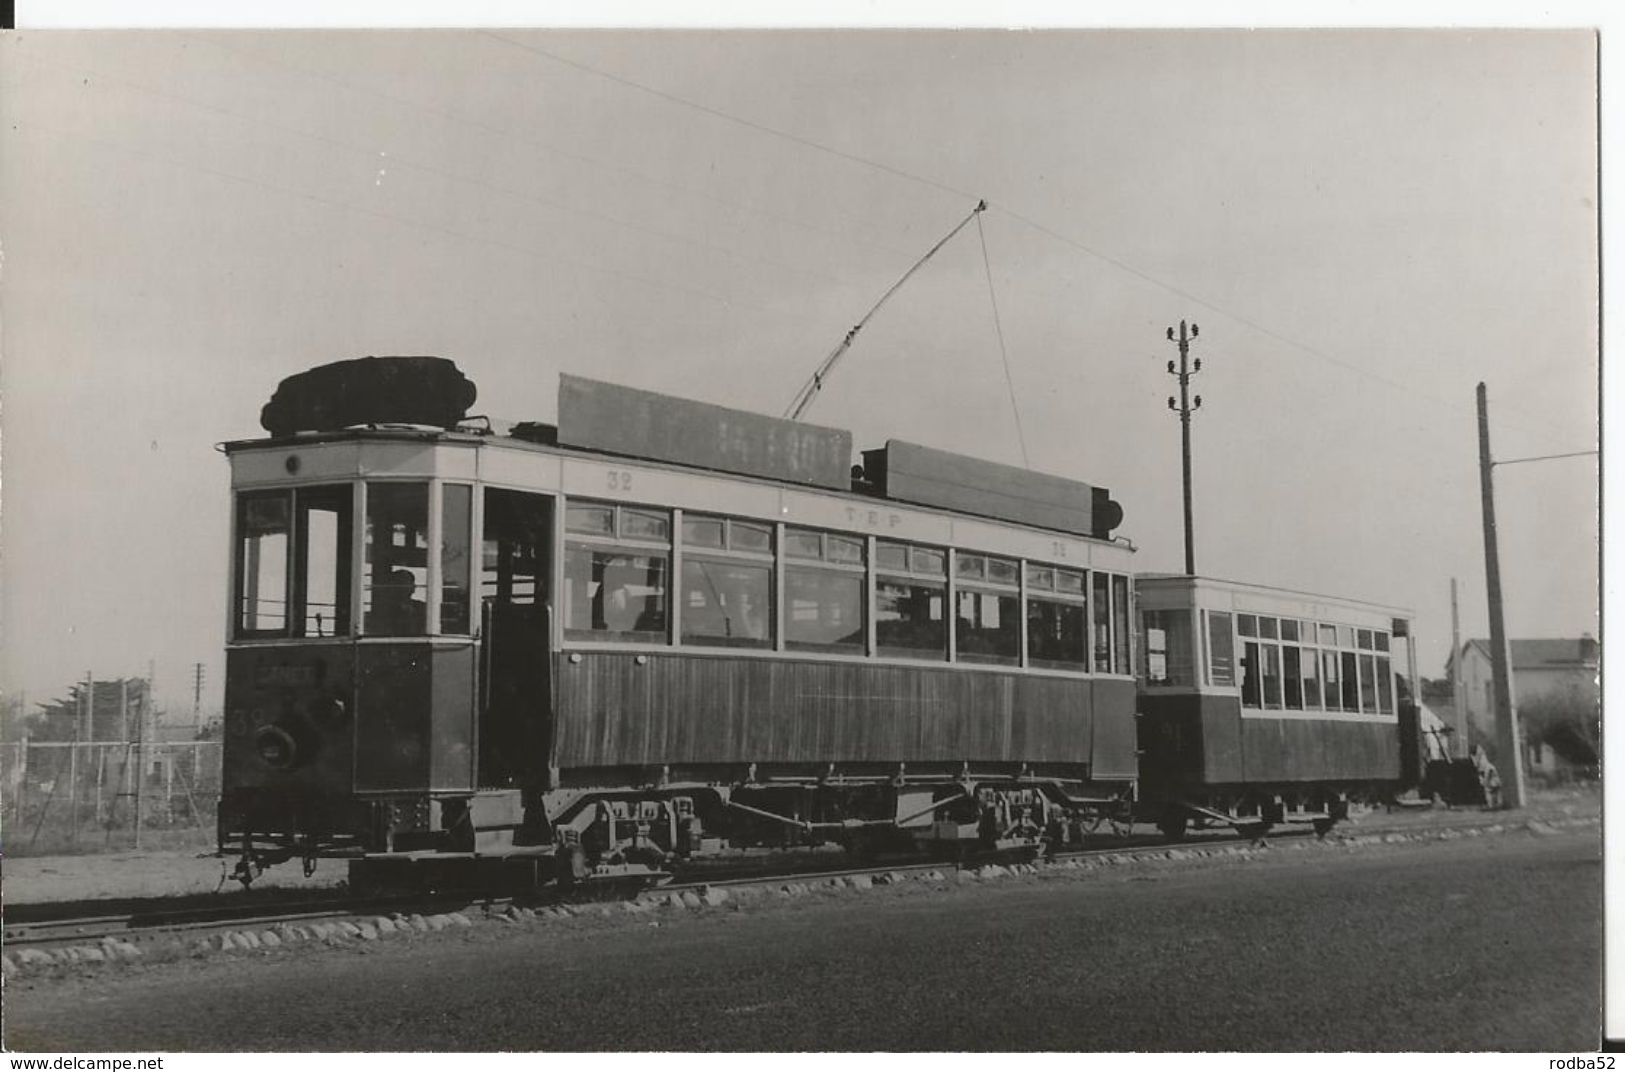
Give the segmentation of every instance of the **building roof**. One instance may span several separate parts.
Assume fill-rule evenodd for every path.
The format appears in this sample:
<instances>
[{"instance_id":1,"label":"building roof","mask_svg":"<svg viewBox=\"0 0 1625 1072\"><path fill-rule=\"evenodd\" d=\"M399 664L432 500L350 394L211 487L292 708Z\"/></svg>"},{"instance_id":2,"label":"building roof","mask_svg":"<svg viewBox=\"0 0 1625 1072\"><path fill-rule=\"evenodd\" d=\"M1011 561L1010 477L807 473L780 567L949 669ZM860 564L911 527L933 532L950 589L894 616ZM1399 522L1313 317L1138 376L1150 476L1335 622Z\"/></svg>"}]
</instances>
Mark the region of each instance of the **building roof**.
<instances>
[{"instance_id":1,"label":"building roof","mask_svg":"<svg viewBox=\"0 0 1625 1072\"><path fill-rule=\"evenodd\" d=\"M1518 670L1559 669L1570 668L1595 669L1598 665L1598 642L1587 634L1577 638L1546 638L1512 639L1510 643L1512 668ZM1476 648L1484 659L1492 658L1488 639L1477 638L1466 642L1463 649Z\"/></svg>"}]
</instances>

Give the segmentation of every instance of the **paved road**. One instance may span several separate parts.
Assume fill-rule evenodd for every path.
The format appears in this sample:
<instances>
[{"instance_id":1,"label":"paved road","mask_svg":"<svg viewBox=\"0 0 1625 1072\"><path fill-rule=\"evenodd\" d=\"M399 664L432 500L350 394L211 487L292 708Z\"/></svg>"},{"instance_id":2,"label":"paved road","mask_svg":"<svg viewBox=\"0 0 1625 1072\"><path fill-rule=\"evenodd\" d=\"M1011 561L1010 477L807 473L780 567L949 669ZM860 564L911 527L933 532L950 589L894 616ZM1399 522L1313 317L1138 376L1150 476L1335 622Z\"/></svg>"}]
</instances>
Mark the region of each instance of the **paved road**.
<instances>
[{"instance_id":1,"label":"paved road","mask_svg":"<svg viewBox=\"0 0 1625 1072\"><path fill-rule=\"evenodd\" d=\"M523 930L496 927L342 950L308 949L251 962L218 960L164 966L77 983L7 988L7 1043L22 1049L646 1050L1578 1050L1596 1047L1599 1018L1601 856L1593 829L1541 838L1522 834L1420 846L1280 852L1259 860L1014 880L942 891L904 887L726 911L593 920Z\"/></svg>"}]
</instances>

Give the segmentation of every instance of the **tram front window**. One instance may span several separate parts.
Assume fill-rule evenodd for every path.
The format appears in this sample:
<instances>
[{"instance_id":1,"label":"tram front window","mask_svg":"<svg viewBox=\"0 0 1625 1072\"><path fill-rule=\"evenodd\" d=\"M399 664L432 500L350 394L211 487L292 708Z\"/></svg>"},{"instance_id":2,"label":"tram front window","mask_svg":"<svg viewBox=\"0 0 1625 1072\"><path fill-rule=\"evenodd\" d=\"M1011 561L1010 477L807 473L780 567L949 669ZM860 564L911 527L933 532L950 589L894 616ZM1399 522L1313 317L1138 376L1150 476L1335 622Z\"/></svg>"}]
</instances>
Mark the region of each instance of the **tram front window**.
<instances>
[{"instance_id":1,"label":"tram front window","mask_svg":"<svg viewBox=\"0 0 1625 1072\"><path fill-rule=\"evenodd\" d=\"M344 636L349 630L348 600L351 488L341 485L247 492L238 495L234 622L236 635L245 638Z\"/></svg>"}]
</instances>

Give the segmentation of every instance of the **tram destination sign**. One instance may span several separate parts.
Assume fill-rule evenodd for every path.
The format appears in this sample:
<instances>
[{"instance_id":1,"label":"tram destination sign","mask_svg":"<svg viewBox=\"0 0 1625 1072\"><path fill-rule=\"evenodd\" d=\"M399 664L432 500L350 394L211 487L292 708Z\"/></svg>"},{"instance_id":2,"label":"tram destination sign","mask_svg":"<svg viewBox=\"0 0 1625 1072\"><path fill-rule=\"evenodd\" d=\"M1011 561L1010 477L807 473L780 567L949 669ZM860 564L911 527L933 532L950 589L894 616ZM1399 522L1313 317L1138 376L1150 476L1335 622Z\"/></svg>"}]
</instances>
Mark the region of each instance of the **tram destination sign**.
<instances>
[{"instance_id":1,"label":"tram destination sign","mask_svg":"<svg viewBox=\"0 0 1625 1072\"><path fill-rule=\"evenodd\" d=\"M838 490L849 490L853 442L849 431L806 424L563 374L560 379L558 441L560 445Z\"/></svg>"}]
</instances>

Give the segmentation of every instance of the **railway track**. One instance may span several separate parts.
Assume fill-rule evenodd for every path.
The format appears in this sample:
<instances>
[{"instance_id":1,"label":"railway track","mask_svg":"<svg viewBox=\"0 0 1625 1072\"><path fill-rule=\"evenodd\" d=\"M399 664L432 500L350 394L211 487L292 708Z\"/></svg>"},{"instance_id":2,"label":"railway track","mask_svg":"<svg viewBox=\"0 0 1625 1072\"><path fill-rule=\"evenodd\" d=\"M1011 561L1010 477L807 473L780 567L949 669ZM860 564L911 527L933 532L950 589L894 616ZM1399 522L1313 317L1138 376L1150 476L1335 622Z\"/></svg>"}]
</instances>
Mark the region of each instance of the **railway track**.
<instances>
[{"instance_id":1,"label":"railway track","mask_svg":"<svg viewBox=\"0 0 1625 1072\"><path fill-rule=\"evenodd\" d=\"M1003 852L973 856L959 861L902 859L843 866L808 866L752 868L658 883L609 880L530 895L497 895L451 892L440 894L409 894L353 899L338 895L300 901L263 901L252 904L213 903L183 907L142 907L126 912L57 916L60 906L13 906L6 911L3 930L6 946L46 946L89 943L109 938L139 941L145 938L223 929L259 928L369 916L443 913L475 909L483 914L514 903L540 907L630 900L656 889L669 895L703 891L715 887L741 887L777 882L825 882L862 876L915 875L937 870L945 873L1016 862L1017 853ZM1156 859L1174 846L1159 841L1057 852L1051 859L1057 863L1113 855ZM1192 838L1176 847L1193 848L1243 844L1232 835ZM1273 835L1278 838L1300 837L1310 832L1291 830Z\"/></svg>"}]
</instances>

